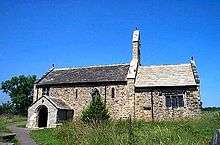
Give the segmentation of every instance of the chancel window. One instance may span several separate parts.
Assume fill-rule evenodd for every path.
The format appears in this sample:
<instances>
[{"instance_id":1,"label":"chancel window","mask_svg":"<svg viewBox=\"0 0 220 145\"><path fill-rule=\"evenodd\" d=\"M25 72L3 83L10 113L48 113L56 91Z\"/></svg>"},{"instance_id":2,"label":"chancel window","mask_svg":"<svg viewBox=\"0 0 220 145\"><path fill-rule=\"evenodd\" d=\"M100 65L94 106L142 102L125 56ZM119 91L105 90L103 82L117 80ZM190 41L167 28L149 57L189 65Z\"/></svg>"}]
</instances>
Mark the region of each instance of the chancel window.
<instances>
[{"instance_id":1,"label":"chancel window","mask_svg":"<svg viewBox=\"0 0 220 145\"><path fill-rule=\"evenodd\" d=\"M49 87L43 87L42 90L42 95L44 96L45 95L49 96Z\"/></svg>"},{"instance_id":2,"label":"chancel window","mask_svg":"<svg viewBox=\"0 0 220 145\"><path fill-rule=\"evenodd\" d=\"M166 96L166 107L171 107L171 97L170 96Z\"/></svg>"},{"instance_id":3,"label":"chancel window","mask_svg":"<svg viewBox=\"0 0 220 145\"><path fill-rule=\"evenodd\" d=\"M184 107L184 104L183 95L168 95L164 96L166 97L166 107L169 107L167 108L172 107L173 108Z\"/></svg>"}]
</instances>

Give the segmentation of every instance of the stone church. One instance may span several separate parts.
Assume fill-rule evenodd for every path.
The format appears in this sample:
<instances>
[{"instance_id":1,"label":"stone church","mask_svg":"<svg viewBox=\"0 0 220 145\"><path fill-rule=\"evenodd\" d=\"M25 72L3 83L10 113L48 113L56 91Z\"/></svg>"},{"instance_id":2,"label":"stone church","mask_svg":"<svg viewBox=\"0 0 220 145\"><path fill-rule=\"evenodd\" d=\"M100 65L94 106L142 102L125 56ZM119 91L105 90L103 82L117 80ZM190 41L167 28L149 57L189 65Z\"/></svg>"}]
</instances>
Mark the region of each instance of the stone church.
<instances>
[{"instance_id":1,"label":"stone church","mask_svg":"<svg viewBox=\"0 0 220 145\"><path fill-rule=\"evenodd\" d=\"M72 68L52 68L36 82L34 86L33 101L32 105L28 108L28 121L27 126L28 128L49 127L54 127L66 120L73 120L80 118L82 110L89 104L92 99L91 94L95 92L100 94L109 111L111 118L115 119L126 118L130 115L134 118L146 120L158 120L183 117L190 117L199 114L201 110L200 89L200 82L195 61L192 59L187 63L182 64L156 65L145 66L141 65L140 36L140 30L134 30L132 38L132 58L130 63L126 64L106 65Z\"/></svg>"}]
</instances>

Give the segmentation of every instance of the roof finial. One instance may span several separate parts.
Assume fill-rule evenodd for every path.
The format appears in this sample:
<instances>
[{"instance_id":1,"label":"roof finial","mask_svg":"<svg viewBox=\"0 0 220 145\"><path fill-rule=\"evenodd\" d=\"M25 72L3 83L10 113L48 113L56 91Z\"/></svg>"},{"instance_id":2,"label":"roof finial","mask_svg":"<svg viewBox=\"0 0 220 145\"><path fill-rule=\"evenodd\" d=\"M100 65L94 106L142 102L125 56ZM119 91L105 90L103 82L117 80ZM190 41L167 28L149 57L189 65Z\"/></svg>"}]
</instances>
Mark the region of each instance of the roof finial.
<instances>
[{"instance_id":1,"label":"roof finial","mask_svg":"<svg viewBox=\"0 0 220 145\"><path fill-rule=\"evenodd\" d=\"M191 60L194 60L194 58L195 57L191 56Z\"/></svg>"},{"instance_id":2,"label":"roof finial","mask_svg":"<svg viewBox=\"0 0 220 145\"><path fill-rule=\"evenodd\" d=\"M52 65L53 69L55 66L53 63Z\"/></svg>"},{"instance_id":3,"label":"roof finial","mask_svg":"<svg viewBox=\"0 0 220 145\"><path fill-rule=\"evenodd\" d=\"M135 30L138 30L138 27L135 27Z\"/></svg>"}]
</instances>

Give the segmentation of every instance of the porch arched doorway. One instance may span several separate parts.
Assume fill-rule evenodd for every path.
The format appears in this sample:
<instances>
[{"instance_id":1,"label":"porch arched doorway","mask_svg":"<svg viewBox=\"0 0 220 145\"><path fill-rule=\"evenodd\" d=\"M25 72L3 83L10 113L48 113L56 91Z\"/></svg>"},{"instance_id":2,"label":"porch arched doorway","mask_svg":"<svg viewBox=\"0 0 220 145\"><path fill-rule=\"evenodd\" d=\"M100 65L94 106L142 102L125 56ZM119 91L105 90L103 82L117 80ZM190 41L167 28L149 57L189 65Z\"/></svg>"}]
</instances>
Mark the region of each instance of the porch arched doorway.
<instances>
[{"instance_id":1,"label":"porch arched doorway","mask_svg":"<svg viewBox=\"0 0 220 145\"><path fill-rule=\"evenodd\" d=\"M48 108L45 106L43 105L39 107L38 112L38 127L47 127L48 113Z\"/></svg>"}]
</instances>

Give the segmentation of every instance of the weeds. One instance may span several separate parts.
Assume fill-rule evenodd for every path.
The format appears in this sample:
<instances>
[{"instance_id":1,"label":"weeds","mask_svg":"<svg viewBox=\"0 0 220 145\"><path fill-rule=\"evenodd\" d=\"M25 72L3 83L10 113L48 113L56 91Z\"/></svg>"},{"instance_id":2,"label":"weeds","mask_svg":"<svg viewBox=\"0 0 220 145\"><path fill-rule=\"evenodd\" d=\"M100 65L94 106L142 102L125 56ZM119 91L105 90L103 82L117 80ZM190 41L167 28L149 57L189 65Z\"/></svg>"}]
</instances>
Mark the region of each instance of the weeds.
<instances>
[{"instance_id":1,"label":"weeds","mask_svg":"<svg viewBox=\"0 0 220 145\"><path fill-rule=\"evenodd\" d=\"M189 145L196 144L203 145L208 144L212 137L215 130L220 127L220 112L215 112L209 113L210 112L202 114L200 117L175 121L146 122L139 120L128 121L130 120L111 121L99 125L95 127L84 123L80 121L76 122L72 122L66 123L64 125L54 129L47 129L35 131L32 131L32 137L40 144L47 144L60 145L58 144L72 145L76 144L77 145L127 145L144 144L155 145L153 144L170 145L174 144L183 145Z\"/></svg>"}]
</instances>

